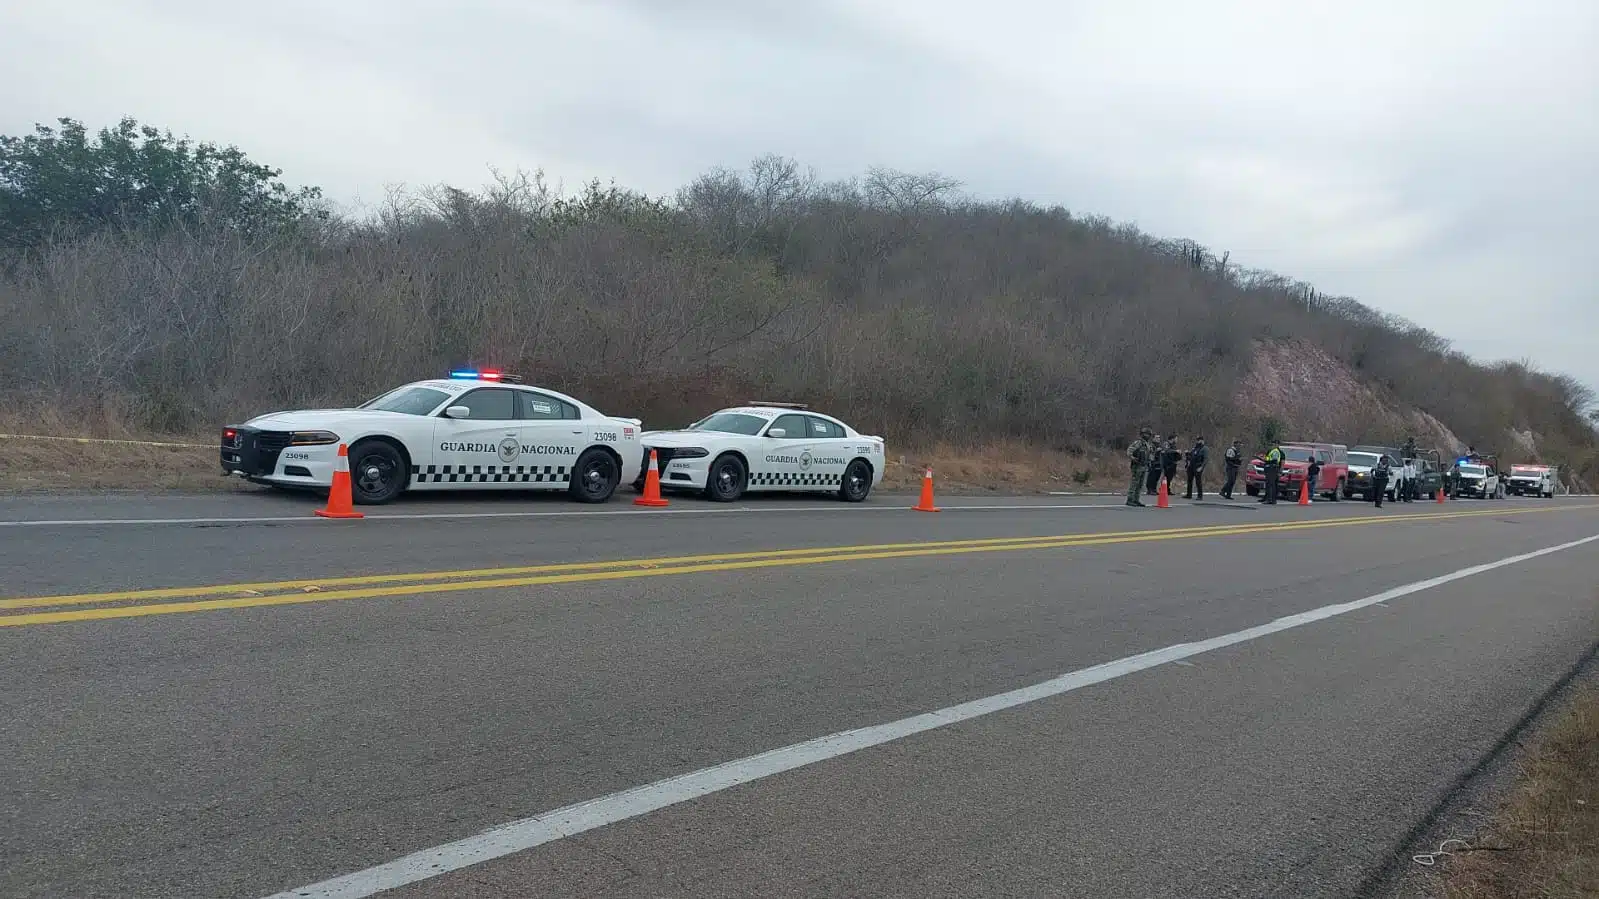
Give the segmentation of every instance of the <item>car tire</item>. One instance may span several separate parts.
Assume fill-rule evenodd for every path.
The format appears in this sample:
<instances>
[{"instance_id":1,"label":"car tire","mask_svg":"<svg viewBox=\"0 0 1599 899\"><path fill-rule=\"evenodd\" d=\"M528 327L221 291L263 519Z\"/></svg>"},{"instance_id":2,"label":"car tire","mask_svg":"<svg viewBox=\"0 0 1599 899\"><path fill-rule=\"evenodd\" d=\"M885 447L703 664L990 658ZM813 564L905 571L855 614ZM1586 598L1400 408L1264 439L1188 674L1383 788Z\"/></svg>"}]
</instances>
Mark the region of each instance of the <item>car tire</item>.
<instances>
[{"instance_id":1,"label":"car tire","mask_svg":"<svg viewBox=\"0 0 1599 899\"><path fill-rule=\"evenodd\" d=\"M869 463L862 459L854 459L847 466L842 478L838 496L844 502L857 503L864 501L872 489L873 471Z\"/></svg>"},{"instance_id":2,"label":"car tire","mask_svg":"<svg viewBox=\"0 0 1599 899\"><path fill-rule=\"evenodd\" d=\"M745 464L738 456L728 453L717 457L708 468L704 496L709 500L715 502L733 502L740 498L745 491L748 475Z\"/></svg>"},{"instance_id":3,"label":"car tire","mask_svg":"<svg viewBox=\"0 0 1599 899\"><path fill-rule=\"evenodd\" d=\"M1335 502L1339 501L1346 494L1347 488L1344 478L1339 478L1336 483L1331 495L1331 500Z\"/></svg>"},{"instance_id":4,"label":"car tire","mask_svg":"<svg viewBox=\"0 0 1599 899\"><path fill-rule=\"evenodd\" d=\"M1253 497L1259 495L1259 488L1256 486L1246 486L1246 495Z\"/></svg>"},{"instance_id":5,"label":"car tire","mask_svg":"<svg viewBox=\"0 0 1599 899\"><path fill-rule=\"evenodd\" d=\"M594 447L582 453L573 467L568 492L570 497L577 502L589 504L604 503L610 499L619 485L621 477L621 466L615 456L607 450Z\"/></svg>"},{"instance_id":6,"label":"car tire","mask_svg":"<svg viewBox=\"0 0 1599 899\"><path fill-rule=\"evenodd\" d=\"M386 440L363 440L348 450L352 499L355 505L381 505L390 502L407 488L409 481L409 472L399 448Z\"/></svg>"}]
</instances>

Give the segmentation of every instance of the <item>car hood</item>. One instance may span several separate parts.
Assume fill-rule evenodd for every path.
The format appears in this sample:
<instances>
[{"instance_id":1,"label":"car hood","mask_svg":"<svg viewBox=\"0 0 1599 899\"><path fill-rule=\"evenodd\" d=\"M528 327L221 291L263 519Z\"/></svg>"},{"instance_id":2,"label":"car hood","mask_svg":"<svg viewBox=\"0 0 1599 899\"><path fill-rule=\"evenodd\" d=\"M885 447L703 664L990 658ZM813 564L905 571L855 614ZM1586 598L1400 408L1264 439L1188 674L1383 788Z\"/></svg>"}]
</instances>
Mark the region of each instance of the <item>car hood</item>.
<instances>
[{"instance_id":1,"label":"car hood","mask_svg":"<svg viewBox=\"0 0 1599 899\"><path fill-rule=\"evenodd\" d=\"M666 431L646 431L641 434L641 440L645 445L663 448L704 447L716 446L735 441L756 439L749 436L709 431L670 430Z\"/></svg>"},{"instance_id":2,"label":"car hood","mask_svg":"<svg viewBox=\"0 0 1599 899\"><path fill-rule=\"evenodd\" d=\"M278 430L332 429L341 426L347 426L353 421L374 421L400 419L414 421L420 417L402 413L354 409L322 409L318 410L296 410L275 412L255 417L245 422L245 426Z\"/></svg>"}]
</instances>

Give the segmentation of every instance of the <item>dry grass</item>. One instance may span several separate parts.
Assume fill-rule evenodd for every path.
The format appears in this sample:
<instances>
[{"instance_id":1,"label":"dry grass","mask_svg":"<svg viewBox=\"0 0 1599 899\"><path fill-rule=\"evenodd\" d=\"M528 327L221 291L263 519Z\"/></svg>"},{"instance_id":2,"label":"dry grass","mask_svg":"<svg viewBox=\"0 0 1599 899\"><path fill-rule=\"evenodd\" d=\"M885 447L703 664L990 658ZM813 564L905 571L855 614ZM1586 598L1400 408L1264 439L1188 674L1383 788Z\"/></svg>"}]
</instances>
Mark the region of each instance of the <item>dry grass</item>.
<instances>
[{"instance_id":1,"label":"dry grass","mask_svg":"<svg viewBox=\"0 0 1599 899\"><path fill-rule=\"evenodd\" d=\"M910 490L919 489L926 467L933 467L936 489L941 492L962 493L1027 493L1057 491L1090 492L1118 492L1126 489L1126 463L1115 455L1087 456L1048 451L1017 442L1005 442L973 447L937 446L924 450L895 453L892 445L882 488L888 490Z\"/></svg>"},{"instance_id":2,"label":"dry grass","mask_svg":"<svg viewBox=\"0 0 1599 899\"><path fill-rule=\"evenodd\" d=\"M0 438L0 492L12 493L69 490L216 490L239 489L244 484L236 479L222 477L216 448L163 447L108 443L80 443L67 441ZM164 438L179 442L203 442L199 439Z\"/></svg>"},{"instance_id":3,"label":"dry grass","mask_svg":"<svg viewBox=\"0 0 1599 899\"><path fill-rule=\"evenodd\" d=\"M1517 783L1489 826L1471 841L1472 850L1448 857L1440 875L1440 895L1446 899L1567 899L1599 896L1599 689L1590 689L1547 731L1521 764Z\"/></svg>"},{"instance_id":4,"label":"dry grass","mask_svg":"<svg viewBox=\"0 0 1599 899\"><path fill-rule=\"evenodd\" d=\"M0 492L30 492L60 490L215 490L240 489L242 481L221 477L216 452L206 437L141 437L119 434L122 439L205 444L203 448L152 447L120 443L81 443L65 441L0 438ZM929 450L891 453L882 489L910 491L919 488L924 467L932 465L939 493L1027 493L1057 491L1115 492L1125 488L1124 466L1117 456L1088 457L1041 450L1017 442L972 448L936 447Z\"/></svg>"}]
</instances>

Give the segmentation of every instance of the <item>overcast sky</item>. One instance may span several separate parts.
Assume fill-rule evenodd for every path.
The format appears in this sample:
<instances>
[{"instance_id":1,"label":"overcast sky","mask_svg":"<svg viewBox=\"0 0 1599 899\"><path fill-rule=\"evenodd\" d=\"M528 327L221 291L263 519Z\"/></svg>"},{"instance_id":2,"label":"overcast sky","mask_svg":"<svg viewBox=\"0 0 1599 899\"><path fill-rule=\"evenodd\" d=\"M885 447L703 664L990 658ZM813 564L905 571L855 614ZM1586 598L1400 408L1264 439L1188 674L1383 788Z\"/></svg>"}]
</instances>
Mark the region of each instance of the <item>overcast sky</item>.
<instances>
[{"instance_id":1,"label":"overcast sky","mask_svg":"<svg viewBox=\"0 0 1599 899\"><path fill-rule=\"evenodd\" d=\"M264 5L191 0L0 0L0 133L16 134L63 115L100 127L124 115L243 150L346 203L379 201L387 184L485 184L489 167L539 169L570 187L594 176L662 194L715 165L739 166L768 151L795 157L829 178L857 174L870 165L951 174L979 197L1017 196L1132 222L1157 235L1192 237L1251 267L1270 268L1417 321L1479 358L1525 358L1599 386L1599 6L1595 0L1358 0L1283 2L1279 0L984 0L565 0L278 0Z\"/></svg>"}]
</instances>

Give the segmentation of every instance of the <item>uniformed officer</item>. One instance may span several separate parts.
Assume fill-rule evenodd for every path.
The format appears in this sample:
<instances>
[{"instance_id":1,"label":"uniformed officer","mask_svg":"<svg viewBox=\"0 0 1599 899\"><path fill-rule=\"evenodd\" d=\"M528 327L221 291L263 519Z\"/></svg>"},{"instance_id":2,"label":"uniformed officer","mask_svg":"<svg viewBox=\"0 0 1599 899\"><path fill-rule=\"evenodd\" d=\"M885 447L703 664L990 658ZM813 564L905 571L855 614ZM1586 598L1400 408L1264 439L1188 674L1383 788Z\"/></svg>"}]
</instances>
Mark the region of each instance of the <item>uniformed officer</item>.
<instances>
[{"instance_id":1,"label":"uniformed officer","mask_svg":"<svg viewBox=\"0 0 1599 899\"><path fill-rule=\"evenodd\" d=\"M1408 436L1402 450L1402 460L1407 461L1415 459L1417 455L1417 447L1415 438L1412 436Z\"/></svg>"},{"instance_id":2,"label":"uniformed officer","mask_svg":"<svg viewBox=\"0 0 1599 899\"><path fill-rule=\"evenodd\" d=\"M1196 491L1198 500L1204 500L1204 472L1208 457L1208 451L1203 437L1196 438L1194 447L1187 454L1186 467L1187 483L1184 498L1189 499L1194 498Z\"/></svg>"},{"instance_id":3,"label":"uniformed officer","mask_svg":"<svg viewBox=\"0 0 1599 899\"><path fill-rule=\"evenodd\" d=\"M1235 439L1224 454L1225 480L1219 495L1231 501L1242 462L1241 440Z\"/></svg>"},{"instance_id":4,"label":"uniformed officer","mask_svg":"<svg viewBox=\"0 0 1599 899\"><path fill-rule=\"evenodd\" d=\"M1321 459L1313 452L1307 469L1306 480L1306 488L1308 499L1312 502L1317 501L1318 491L1318 479L1322 466Z\"/></svg>"},{"instance_id":5,"label":"uniformed officer","mask_svg":"<svg viewBox=\"0 0 1599 899\"><path fill-rule=\"evenodd\" d=\"M1264 481L1260 503L1269 504L1277 504L1280 479L1284 454L1277 442L1273 441L1270 448L1263 457L1263 471Z\"/></svg>"},{"instance_id":6,"label":"uniformed officer","mask_svg":"<svg viewBox=\"0 0 1599 899\"><path fill-rule=\"evenodd\" d=\"M1145 505L1141 500L1139 494L1140 489L1145 483L1146 473L1154 468L1152 464L1153 447L1150 442L1154 432L1149 428L1140 428L1139 436L1129 446L1127 451L1130 468L1130 480L1126 502L1128 506L1141 507Z\"/></svg>"},{"instance_id":7,"label":"uniformed officer","mask_svg":"<svg viewBox=\"0 0 1599 899\"><path fill-rule=\"evenodd\" d=\"M1371 474L1376 507L1381 509L1389 480L1392 473L1389 458L1385 455L1381 455Z\"/></svg>"},{"instance_id":8,"label":"uniformed officer","mask_svg":"<svg viewBox=\"0 0 1599 899\"><path fill-rule=\"evenodd\" d=\"M1168 495L1172 494L1172 482L1176 475L1183 454L1179 447L1176 433L1167 437L1163 450L1161 462L1161 473L1166 485Z\"/></svg>"},{"instance_id":9,"label":"uniformed officer","mask_svg":"<svg viewBox=\"0 0 1599 899\"><path fill-rule=\"evenodd\" d=\"M1149 452L1145 485L1146 493L1151 496L1156 496L1163 468L1164 449L1162 441L1151 429L1147 440Z\"/></svg>"}]
</instances>

